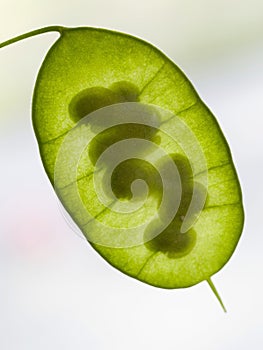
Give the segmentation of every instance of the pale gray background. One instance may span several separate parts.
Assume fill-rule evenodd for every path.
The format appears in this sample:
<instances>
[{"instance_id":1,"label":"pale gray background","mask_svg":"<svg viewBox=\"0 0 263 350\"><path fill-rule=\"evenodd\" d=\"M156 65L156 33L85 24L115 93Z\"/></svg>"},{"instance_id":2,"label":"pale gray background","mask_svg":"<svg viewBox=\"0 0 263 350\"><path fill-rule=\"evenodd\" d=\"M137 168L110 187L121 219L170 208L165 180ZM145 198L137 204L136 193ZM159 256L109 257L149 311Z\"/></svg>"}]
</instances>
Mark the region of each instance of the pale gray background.
<instances>
[{"instance_id":1,"label":"pale gray background","mask_svg":"<svg viewBox=\"0 0 263 350\"><path fill-rule=\"evenodd\" d=\"M183 69L203 99L215 114L230 144L242 185L246 210L246 224L242 238L230 262L213 278L228 309L225 315L205 282L189 289L166 291L145 285L122 274L108 265L87 243L73 232L63 218L56 198L41 165L35 138L32 131L30 111L31 97L37 72L46 52L58 35L52 33L30 39L0 50L0 157L1 161L0 232L0 348L4 350L89 349L93 350L196 349L208 350L247 349L259 350L263 348L263 284L262 280L263 252L262 212L263 144L262 134L263 90L263 2L259 0L201 0L143 0L55 1L3 0L0 9L0 41L44 25L59 24L67 26L89 25L114 29L134 34L151 42L160 48Z\"/></svg>"}]
</instances>

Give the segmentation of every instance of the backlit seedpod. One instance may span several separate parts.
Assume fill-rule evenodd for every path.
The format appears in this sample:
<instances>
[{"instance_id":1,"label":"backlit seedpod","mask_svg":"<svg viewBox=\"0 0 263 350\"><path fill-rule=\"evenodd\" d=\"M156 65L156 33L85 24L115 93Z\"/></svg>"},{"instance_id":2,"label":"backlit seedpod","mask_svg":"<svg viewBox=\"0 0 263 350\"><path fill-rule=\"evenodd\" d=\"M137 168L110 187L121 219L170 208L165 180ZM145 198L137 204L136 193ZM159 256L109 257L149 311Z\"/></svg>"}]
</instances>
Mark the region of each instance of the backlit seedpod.
<instances>
[{"instance_id":1,"label":"backlit seedpod","mask_svg":"<svg viewBox=\"0 0 263 350\"><path fill-rule=\"evenodd\" d=\"M242 231L244 218L240 186L227 143L215 118L199 97L190 82L178 67L160 51L150 44L132 36L108 30L84 27L80 28L48 27L18 37L0 45L2 47L27 37L50 31L58 31L61 35L45 57L38 75L33 98L33 124L45 170L62 204L95 250L117 269L141 281L160 288L179 288L192 286L202 281L207 281L223 306L220 298L210 278L224 266L234 251Z\"/></svg>"}]
</instances>

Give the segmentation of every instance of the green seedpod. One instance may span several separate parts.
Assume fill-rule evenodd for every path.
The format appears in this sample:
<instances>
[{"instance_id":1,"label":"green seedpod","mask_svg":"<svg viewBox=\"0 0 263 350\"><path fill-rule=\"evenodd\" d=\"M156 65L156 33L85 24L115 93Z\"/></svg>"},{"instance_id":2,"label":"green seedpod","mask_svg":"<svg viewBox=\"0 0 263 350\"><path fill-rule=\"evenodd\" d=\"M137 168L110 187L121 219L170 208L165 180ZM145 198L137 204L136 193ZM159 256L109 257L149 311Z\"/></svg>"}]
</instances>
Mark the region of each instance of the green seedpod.
<instances>
[{"instance_id":1,"label":"green seedpod","mask_svg":"<svg viewBox=\"0 0 263 350\"><path fill-rule=\"evenodd\" d=\"M224 308L223 304L210 278L227 263L235 249L243 229L244 215L240 185L227 142L214 116L202 101L185 75L173 62L154 46L133 36L109 30L89 27L69 28L55 26L37 30L0 44L3 47L22 39L49 31L58 31L60 35L47 54L39 71L34 91L32 109L34 130L36 135L43 164L52 185L66 210L95 250L110 264L131 277L157 287L171 289L189 287L206 280Z\"/></svg>"}]
</instances>

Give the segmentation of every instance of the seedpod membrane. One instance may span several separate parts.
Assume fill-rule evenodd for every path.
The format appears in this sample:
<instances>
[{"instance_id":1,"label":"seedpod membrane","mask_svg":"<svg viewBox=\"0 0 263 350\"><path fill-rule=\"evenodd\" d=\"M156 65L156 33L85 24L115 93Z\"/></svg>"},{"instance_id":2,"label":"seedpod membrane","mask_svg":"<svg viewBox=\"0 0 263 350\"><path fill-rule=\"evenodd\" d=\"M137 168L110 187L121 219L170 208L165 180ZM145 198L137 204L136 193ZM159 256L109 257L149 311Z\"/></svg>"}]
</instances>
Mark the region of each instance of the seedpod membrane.
<instances>
[{"instance_id":1,"label":"seedpod membrane","mask_svg":"<svg viewBox=\"0 0 263 350\"><path fill-rule=\"evenodd\" d=\"M51 31L58 31L60 35L47 54L39 71L34 91L32 110L34 127L44 168L62 204L92 246L105 260L124 273L141 281L157 287L170 289L189 287L203 281L207 281L223 307L222 302L211 280L211 276L222 268L234 252L242 231L244 218L241 190L228 145L216 119L197 94L192 85L181 70L159 50L147 42L126 34L99 28L67 28L55 26L33 31L0 44L3 47L25 38Z\"/></svg>"}]
</instances>

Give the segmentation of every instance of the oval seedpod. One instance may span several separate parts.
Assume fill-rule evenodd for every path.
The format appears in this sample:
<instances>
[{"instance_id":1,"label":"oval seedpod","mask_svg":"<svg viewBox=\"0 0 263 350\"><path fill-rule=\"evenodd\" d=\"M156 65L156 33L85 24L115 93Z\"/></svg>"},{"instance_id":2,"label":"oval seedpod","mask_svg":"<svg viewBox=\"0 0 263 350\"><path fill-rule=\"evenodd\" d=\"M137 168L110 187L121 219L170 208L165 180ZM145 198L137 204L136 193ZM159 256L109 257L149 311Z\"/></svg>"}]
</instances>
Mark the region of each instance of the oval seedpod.
<instances>
[{"instance_id":1,"label":"oval seedpod","mask_svg":"<svg viewBox=\"0 0 263 350\"><path fill-rule=\"evenodd\" d=\"M38 75L33 98L33 124L45 170L62 203L82 232L101 256L119 270L141 281L160 288L176 288L189 287L206 279L222 304L210 278L225 265L235 250L243 228L244 216L240 186L227 142L215 118L199 97L192 85L181 70L160 51L149 43L129 35L108 30L85 27L75 28L50 27L17 38L9 43L46 31L57 30L62 34L46 55Z\"/></svg>"}]
</instances>

